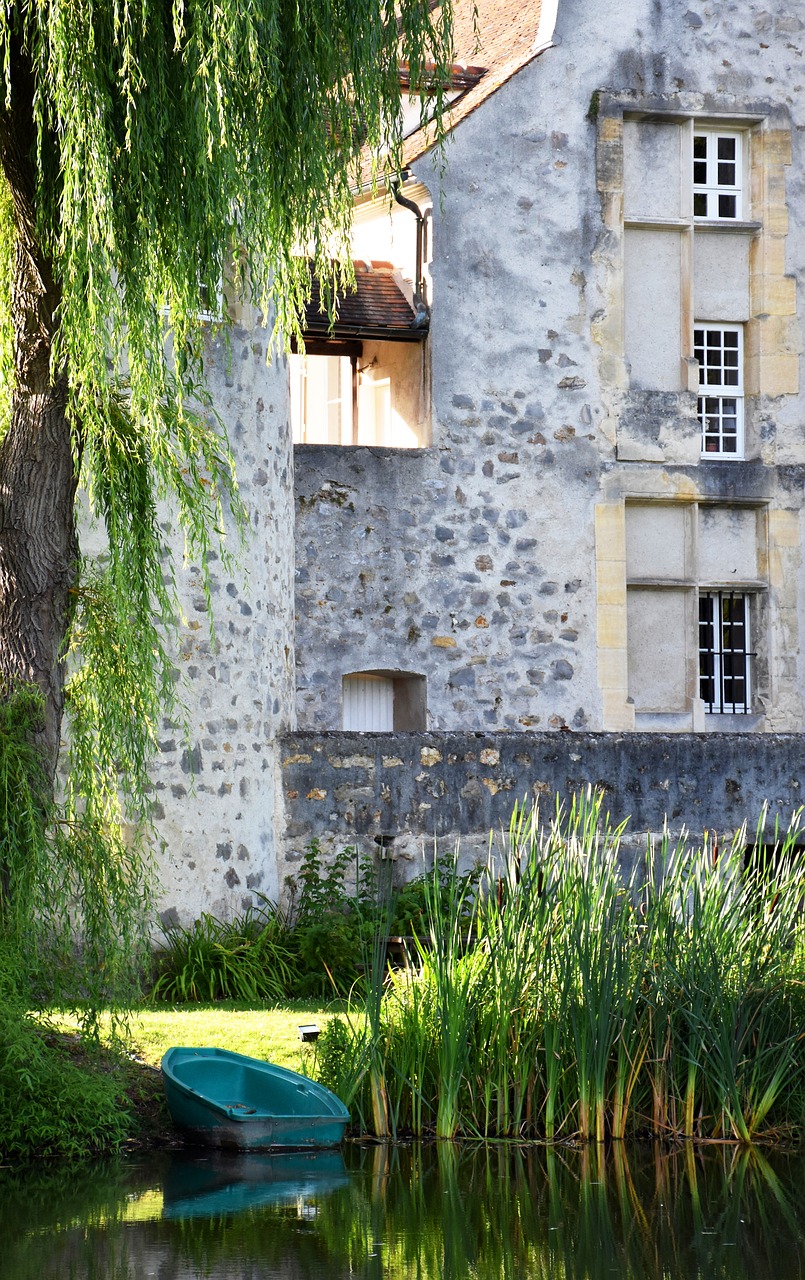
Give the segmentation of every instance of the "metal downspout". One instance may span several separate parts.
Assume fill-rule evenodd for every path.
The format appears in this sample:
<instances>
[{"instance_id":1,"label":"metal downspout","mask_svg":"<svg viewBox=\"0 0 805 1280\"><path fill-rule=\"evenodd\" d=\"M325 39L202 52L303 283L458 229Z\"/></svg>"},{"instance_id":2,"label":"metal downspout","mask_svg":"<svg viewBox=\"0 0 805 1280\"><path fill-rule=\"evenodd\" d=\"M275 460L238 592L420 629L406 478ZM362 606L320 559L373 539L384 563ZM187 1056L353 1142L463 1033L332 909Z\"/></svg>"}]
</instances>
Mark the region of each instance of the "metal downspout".
<instances>
[{"instance_id":1,"label":"metal downspout","mask_svg":"<svg viewBox=\"0 0 805 1280\"><path fill-rule=\"evenodd\" d=\"M419 305L427 307L427 300L425 294L423 271L423 239L424 217L419 207L411 200L401 193L401 178L396 178L390 181L390 186L395 203L396 202L413 213L416 219L416 272L414 290L414 301L415 307Z\"/></svg>"}]
</instances>

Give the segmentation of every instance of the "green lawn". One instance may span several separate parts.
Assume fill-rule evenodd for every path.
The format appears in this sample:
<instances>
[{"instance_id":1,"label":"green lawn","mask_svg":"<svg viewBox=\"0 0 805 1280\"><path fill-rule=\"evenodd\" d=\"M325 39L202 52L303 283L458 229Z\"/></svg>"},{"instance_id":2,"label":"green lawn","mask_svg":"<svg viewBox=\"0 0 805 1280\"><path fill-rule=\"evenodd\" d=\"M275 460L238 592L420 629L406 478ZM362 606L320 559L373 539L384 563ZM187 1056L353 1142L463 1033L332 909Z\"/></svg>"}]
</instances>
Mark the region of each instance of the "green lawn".
<instances>
[{"instance_id":1,"label":"green lawn","mask_svg":"<svg viewBox=\"0 0 805 1280\"><path fill-rule=\"evenodd\" d=\"M324 1006L311 1002L291 1002L283 1007L254 1009L230 1001L208 1006L197 1005L154 1007L134 1011L131 1018L132 1050L149 1065L158 1067L164 1052L173 1045L220 1047L268 1060L296 1071L304 1071L313 1053L313 1046L300 1043L298 1027L302 1024L315 1023L321 1030L337 1010L337 1006ZM69 1019L58 1017L54 1021L66 1029L70 1027Z\"/></svg>"}]
</instances>

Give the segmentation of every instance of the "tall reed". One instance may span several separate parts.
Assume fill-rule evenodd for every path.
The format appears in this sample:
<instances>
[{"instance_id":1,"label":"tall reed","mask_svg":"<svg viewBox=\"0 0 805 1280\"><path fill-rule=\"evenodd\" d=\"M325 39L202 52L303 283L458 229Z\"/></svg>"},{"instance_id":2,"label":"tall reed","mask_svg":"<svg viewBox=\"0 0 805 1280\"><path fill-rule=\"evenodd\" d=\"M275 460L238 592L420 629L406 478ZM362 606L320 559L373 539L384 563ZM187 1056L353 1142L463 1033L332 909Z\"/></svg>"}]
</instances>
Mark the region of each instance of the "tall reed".
<instances>
[{"instance_id":1,"label":"tall reed","mask_svg":"<svg viewBox=\"0 0 805 1280\"><path fill-rule=\"evenodd\" d=\"M382 982L379 964L362 1025L378 1135L433 1128L438 1137L475 1136L617 1139L633 1134L730 1138L743 1143L800 1129L805 1117L805 934L801 917L805 884L796 852L799 814L786 834L776 839L772 870L764 866L761 839L748 855L744 831L724 849L709 835L698 849L665 840L636 859L624 851L623 828L610 824L599 795L589 790L543 819L537 809L516 808L506 838L490 858L476 885L458 876L457 862L435 870L427 897L425 934L418 942L418 967Z\"/></svg>"},{"instance_id":2,"label":"tall reed","mask_svg":"<svg viewBox=\"0 0 805 1280\"><path fill-rule=\"evenodd\" d=\"M470 886L455 873L447 875L447 894L442 892L443 871L437 862L426 892L426 911L430 935L427 948L419 947L424 976L432 978L438 1024L437 1057L439 1085L436 1103L436 1137L453 1138L460 1128L462 1116L460 1101L465 1084L477 1009L482 1001L489 956L484 947L472 949L475 938L477 900L469 902Z\"/></svg>"}]
</instances>

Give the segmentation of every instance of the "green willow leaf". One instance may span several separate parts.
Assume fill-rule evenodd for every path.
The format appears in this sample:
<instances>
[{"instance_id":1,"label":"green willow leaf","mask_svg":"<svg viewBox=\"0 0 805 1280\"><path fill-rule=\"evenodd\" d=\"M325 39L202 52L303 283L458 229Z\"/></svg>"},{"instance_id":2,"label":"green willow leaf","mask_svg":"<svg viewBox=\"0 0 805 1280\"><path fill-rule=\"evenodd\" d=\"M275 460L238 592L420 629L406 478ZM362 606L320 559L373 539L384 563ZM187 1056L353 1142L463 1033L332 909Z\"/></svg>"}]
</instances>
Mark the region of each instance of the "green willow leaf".
<instances>
[{"instance_id":1,"label":"green willow leaf","mask_svg":"<svg viewBox=\"0 0 805 1280\"><path fill-rule=\"evenodd\" d=\"M48 331L52 379L66 380L74 452L90 516L105 529L107 549L102 565L83 560L65 649L71 674L67 695L72 755L53 849L63 860L62 905L77 894L86 954L110 990L117 984L116 959L147 906L145 845L121 835L125 820L148 818L148 765L159 719L179 713L170 657L170 631L179 611L168 544L157 515L157 503L167 502L209 592L207 561L229 511L245 529L229 445L205 395L200 300L224 291L223 330L236 303L253 306L281 344L298 334L313 259L321 278L337 283L349 275L349 238L354 192L368 154L398 170L402 152L399 61L407 60L412 83L428 83L437 120L441 119L450 47L450 1L435 9L424 0L188 0L130 5L111 0L43 0L35 4L0 6L0 142L6 178L0 177L0 436L7 428L14 387L11 292L16 243L52 276L53 332ZM16 325L38 332L33 312Z\"/></svg>"}]
</instances>

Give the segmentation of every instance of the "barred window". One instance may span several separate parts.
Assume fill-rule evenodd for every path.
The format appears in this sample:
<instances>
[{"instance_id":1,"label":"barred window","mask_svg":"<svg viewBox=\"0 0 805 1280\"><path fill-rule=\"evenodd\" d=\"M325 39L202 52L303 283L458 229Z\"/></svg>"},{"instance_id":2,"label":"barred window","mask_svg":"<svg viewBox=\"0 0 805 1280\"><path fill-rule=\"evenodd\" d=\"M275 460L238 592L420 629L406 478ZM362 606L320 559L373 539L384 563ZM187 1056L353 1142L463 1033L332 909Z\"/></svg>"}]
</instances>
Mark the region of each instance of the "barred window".
<instances>
[{"instance_id":1,"label":"barred window","mask_svg":"<svg viewBox=\"0 0 805 1280\"><path fill-rule=\"evenodd\" d=\"M742 140L740 132L723 133L712 130L696 131L693 137L693 204L694 218L713 220L735 220L742 218L742 167L741 160Z\"/></svg>"},{"instance_id":2,"label":"barred window","mask_svg":"<svg viewBox=\"0 0 805 1280\"><path fill-rule=\"evenodd\" d=\"M744 449L743 331L740 325L700 325L694 326L694 355L699 364L699 379L698 414L702 430L701 452L703 457L743 458Z\"/></svg>"},{"instance_id":3,"label":"barred window","mask_svg":"<svg viewBox=\"0 0 805 1280\"><path fill-rule=\"evenodd\" d=\"M755 655L750 652L750 620L749 597L745 594L715 591L701 593L699 599L699 671L700 695L708 712L748 714L751 710L750 659Z\"/></svg>"}]
</instances>

